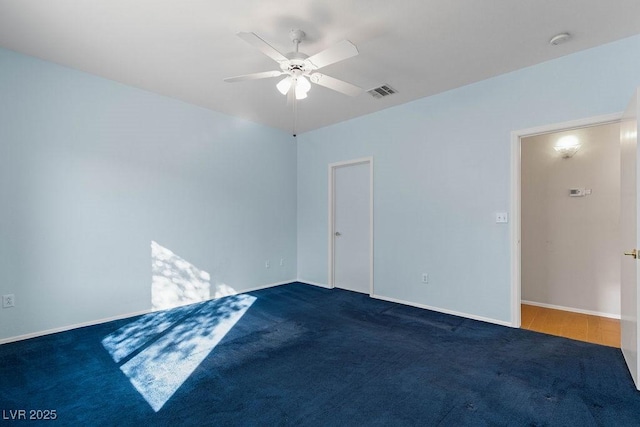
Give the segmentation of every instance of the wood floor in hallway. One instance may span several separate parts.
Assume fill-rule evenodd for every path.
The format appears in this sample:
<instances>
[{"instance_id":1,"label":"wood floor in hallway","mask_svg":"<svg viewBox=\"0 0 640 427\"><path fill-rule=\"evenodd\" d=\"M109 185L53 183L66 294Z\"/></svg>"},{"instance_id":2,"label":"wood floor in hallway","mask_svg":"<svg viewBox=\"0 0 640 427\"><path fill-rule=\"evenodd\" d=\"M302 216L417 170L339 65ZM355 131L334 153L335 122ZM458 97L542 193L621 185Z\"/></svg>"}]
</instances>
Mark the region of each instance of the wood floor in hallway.
<instances>
[{"instance_id":1,"label":"wood floor in hallway","mask_svg":"<svg viewBox=\"0 0 640 427\"><path fill-rule=\"evenodd\" d=\"M620 320L541 307L521 304L521 328L548 334L619 348L620 344Z\"/></svg>"}]
</instances>

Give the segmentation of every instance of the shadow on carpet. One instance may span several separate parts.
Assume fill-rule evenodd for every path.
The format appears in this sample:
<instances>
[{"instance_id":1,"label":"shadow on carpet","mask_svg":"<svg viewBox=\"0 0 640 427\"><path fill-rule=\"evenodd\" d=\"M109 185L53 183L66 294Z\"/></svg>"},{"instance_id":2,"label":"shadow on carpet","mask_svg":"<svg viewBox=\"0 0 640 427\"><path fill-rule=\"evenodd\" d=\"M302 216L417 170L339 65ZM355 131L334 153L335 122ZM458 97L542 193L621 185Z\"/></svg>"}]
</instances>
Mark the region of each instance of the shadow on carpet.
<instances>
[{"instance_id":1,"label":"shadow on carpet","mask_svg":"<svg viewBox=\"0 0 640 427\"><path fill-rule=\"evenodd\" d=\"M377 300L355 293L295 283L0 346L0 422L9 424L76 425L266 425L495 426L640 426L640 392L636 391L619 349L514 329ZM27 418L55 410L56 421L13 420L24 410Z\"/></svg>"}]
</instances>

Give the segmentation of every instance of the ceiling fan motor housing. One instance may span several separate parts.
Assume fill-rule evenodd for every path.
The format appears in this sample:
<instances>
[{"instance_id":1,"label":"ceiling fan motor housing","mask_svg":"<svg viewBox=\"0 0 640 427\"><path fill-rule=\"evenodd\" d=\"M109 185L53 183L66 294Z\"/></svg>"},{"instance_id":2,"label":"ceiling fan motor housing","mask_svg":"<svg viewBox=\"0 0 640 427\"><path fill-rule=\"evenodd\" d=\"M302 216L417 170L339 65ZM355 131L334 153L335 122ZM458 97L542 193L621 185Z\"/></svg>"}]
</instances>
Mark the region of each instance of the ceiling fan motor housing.
<instances>
[{"instance_id":1,"label":"ceiling fan motor housing","mask_svg":"<svg viewBox=\"0 0 640 427\"><path fill-rule=\"evenodd\" d=\"M290 54L285 55L290 58L288 61L284 61L280 63L280 67L283 71L287 73L291 73L297 70L303 73L306 73L314 70L309 63L304 61L308 56L302 53L292 53L296 55L294 56Z\"/></svg>"}]
</instances>

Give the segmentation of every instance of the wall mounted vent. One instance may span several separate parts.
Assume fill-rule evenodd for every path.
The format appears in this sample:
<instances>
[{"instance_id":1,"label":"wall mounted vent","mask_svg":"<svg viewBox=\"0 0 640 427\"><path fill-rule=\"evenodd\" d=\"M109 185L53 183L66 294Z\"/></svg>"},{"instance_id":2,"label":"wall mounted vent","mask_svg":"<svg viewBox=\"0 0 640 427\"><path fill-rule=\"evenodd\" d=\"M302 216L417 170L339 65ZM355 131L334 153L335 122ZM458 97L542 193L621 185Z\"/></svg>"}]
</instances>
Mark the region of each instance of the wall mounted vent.
<instances>
[{"instance_id":1,"label":"wall mounted vent","mask_svg":"<svg viewBox=\"0 0 640 427\"><path fill-rule=\"evenodd\" d=\"M377 99L378 99L397 93L397 91L389 86L390 85L383 85L381 86L367 91L370 95Z\"/></svg>"}]
</instances>

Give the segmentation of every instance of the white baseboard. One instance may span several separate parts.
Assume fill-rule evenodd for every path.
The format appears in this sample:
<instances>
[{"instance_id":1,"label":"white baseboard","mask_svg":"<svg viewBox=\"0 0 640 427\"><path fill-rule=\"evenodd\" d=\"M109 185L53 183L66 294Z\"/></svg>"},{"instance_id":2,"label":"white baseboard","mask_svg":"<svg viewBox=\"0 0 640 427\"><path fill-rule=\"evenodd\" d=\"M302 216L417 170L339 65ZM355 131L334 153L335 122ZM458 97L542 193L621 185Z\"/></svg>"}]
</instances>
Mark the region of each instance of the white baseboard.
<instances>
[{"instance_id":1,"label":"white baseboard","mask_svg":"<svg viewBox=\"0 0 640 427\"><path fill-rule=\"evenodd\" d=\"M0 339L0 345L24 340L71 330L83 327L98 325L112 321L119 320L146 314L151 313L152 309L149 309L136 312L118 315L106 318L89 321L60 327L26 334L2 339ZM230 295L234 295L241 294L291 283L296 280L288 280L259 286L240 291Z\"/></svg>"},{"instance_id":2,"label":"white baseboard","mask_svg":"<svg viewBox=\"0 0 640 427\"><path fill-rule=\"evenodd\" d=\"M236 294L240 294L269 288L283 285L295 282L296 280L294 279L290 280L273 283L259 286L243 290L236 293Z\"/></svg>"},{"instance_id":3,"label":"white baseboard","mask_svg":"<svg viewBox=\"0 0 640 427\"><path fill-rule=\"evenodd\" d=\"M328 289L333 289L333 287L329 286L329 285L316 282L314 282L302 279L297 279L298 282L305 284L311 285Z\"/></svg>"},{"instance_id":4,"label":"white baseboard","mask_svg":"<svg viewBox=\"0 0 640 427\"><path fill-rule=\"evenodd\" d=\"M74 324L56 328L36 332L3 339L0 339L0 345L24 340L66 331L83 327L96 325L116 320L119 320L136 316L150 313L152 310L144 310L142 311L119 315L106 318Z\"/></svg>"},{"instance_id":5,"label":"white baseboard","mask_svg":"<svg viewBox=\"0 0 640 427\"><path fill-rule=\"evenodd\" d=\"M377 299L401 304L429 310L442 313L456 316L495 324L503 326L512 327L512 325L510 322L474 315L436 307L430 306L423 304L377 295L371 295L371 297Z\"/></svg>"},{"instance_id":6,"label":"white baseboard","mask_svg":"<svg viewBox=\"0 0 640 427\"><path fill-rule=\"evenodd\" d=\"M565 311L573 312L577 313L609 318L616 319L621 319L621 315L619 314L606 313L602 312L587 310L550 304L536 302L524 300L520 300L522 304L535 306Z\"/></svg>"},{"instance_id":7,"label":"white baseboard","mask_svg":"<svg viewBox=\"0 0 640 427\"><path fill-rule=\"evenodd\" d=\"M476 320L505 326L512 327L510 322L473 315L439 308L426 305L384 296L373 294L369 297L377 299L401 304L443 313ZM333 289L333 287L327 285L315 282L307 281L303 279L298 279L299 282L306 284L329 289Z\"/></svg>"}]
</instances>

